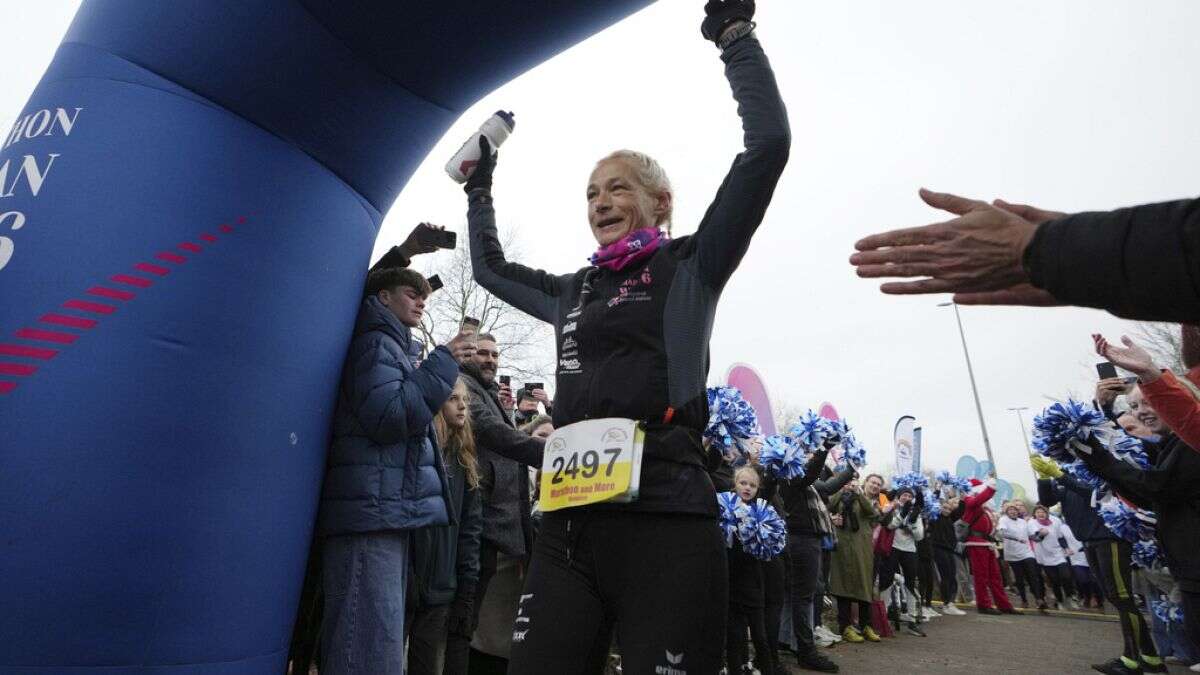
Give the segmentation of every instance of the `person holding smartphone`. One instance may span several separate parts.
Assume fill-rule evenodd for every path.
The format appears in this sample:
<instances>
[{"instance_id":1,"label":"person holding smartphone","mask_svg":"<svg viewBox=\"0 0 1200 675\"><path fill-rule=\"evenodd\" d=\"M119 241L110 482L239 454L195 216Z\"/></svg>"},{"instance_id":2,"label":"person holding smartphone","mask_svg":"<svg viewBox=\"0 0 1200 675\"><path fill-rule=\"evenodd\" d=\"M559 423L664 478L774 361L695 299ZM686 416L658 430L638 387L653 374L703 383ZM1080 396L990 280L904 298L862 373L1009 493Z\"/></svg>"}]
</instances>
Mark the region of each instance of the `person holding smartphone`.
<instances>
[{"instance_id":1,"label":"person holding smartphone","mask_svg":"<svg viewBox=\"0 0 1200 675\"><path fill-rule=\"evenodd\" d=\"M586 184L587 222L598 246L589 266L558 276L507 260L497 235L491 187L496 160L486 139L481 139L482 158L466 185L473 273L478 283L505 302L554 326L558 345L554 421L559 431L579 421L611 417L641 422L645 429L639 493L632 503L579 506L546 513L535 548L512 656L512 673L600 673L615 626L626 670L639 673L667 669L710 674L720 669L726 624L727 584L725 545L716 523L717 505L709 470L717 465L700 440L707 416L708 339L721 292L746 253L788 158L791 143L787 115L770 66L753 29L754 2L747 0L709 0L701 32L718 45L742 122L745 150L738 156L694 235L670 237L674 193L663 167L645 154L621 149L599 160ZM619 100L620 75L597 73L600 82Z\"/></svg>"}]
</instances>

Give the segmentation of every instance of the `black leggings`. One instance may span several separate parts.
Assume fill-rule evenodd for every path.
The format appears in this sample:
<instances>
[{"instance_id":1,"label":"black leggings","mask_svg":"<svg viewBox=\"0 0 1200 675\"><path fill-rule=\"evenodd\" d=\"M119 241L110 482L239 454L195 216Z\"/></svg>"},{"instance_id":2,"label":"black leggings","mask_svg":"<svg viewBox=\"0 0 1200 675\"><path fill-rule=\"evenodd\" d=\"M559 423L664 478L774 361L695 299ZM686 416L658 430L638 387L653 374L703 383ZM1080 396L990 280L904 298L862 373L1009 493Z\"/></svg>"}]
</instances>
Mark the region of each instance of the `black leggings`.
<instances>
[{"instance_id":1,"label":"black leggings","mask_svg":"<svg viewBox=\"0 0 1200 675\"><path fill-rule=\"evenodd\" d=\"M933 559L932 547L927 538L916 543L917 551L920 597L926 607L930 607L933 596L933 588L935 577L935 571Z\"/></svg>"},{"instance_id":2,"label":"black leggings","mask_svg":"<svg viewBox=\"0 0 1200 675\"><path fill-rule=\"evenodd\" d=\"M1014 576L1014 581L1022 602L1027 602L1026 587L1032 592L1036 603L1039 607L1044 604L1045 588L1039 568L1034 558L1028 558L1018 561L1008 561Z\"/></svg>"},{"instance_id":3,"label":"black leggings","mask_svg":"<svg viewBox=\"0 0 1200 675\"><path fill-rule=\"evenodd\" d=\"M1131 544L1121 541L1101 541L1086 544L1085 549L1090 567L1100 585L1105 598L1116 608L1120 621L1124 644L1124 657L1135 661L1139 659L1139 655L1157 657L1157 652L1147 623L1134 602L1131 590ZM1195 640L1199 635L1188 626L1189 635Z\"/></svg>"},{"instance_id":4,"label":"black leggings","mask_svg":"<svg viewBox=\"0 0 1200 675\"><path fill-rule=\"evenodd\" d=\"M763 607L746 607L731 603L729 610L729 620L726 638L726 662L728 674L739 673L743 665L749 663L746 636L748 627L755 652L755 667L763 673L774 673L774 662L771 656L772 652L767 636ZM623 669L629 669L624 664L623 656Z\"/></svg>"},{"instance_id":5,"label":"black leggings","mask_svg":"<svg viewBox=\"0 0 1200 675\"><path fill-rule=\"evenodd\" d=\"M955 551L935 546L933 553L940 581L939 588L943 604L953 604L957 595L957 573L955 559Z\"/></svg>"},{"instance_id":6,"label":"black leggings","mask_svg":"<svg viewBox=\"0 0 1200 675\"><path fill-rule=\"evenodd\" d=\"M697 673L716 673L721 668L729 609L727 557L723 538L715 519L709 517L610 510L566 510L546 514L535 547L513 634L509 672L521 675L592 675L602 673L615 627L625 673L648 673L671 668Z\"/></svg>"},{"instance_id":7,"label":"black leggings","mask_svg":"<svg viewBox=\"0 0 1200 675\"><path fill-rule=\"evenodd\" d=\"M899 570L903 576L905 586L913 595L917 595L918 579L918 561L916 553L894 549L890 556L881 559L882 564L880 569L879 590L881 597L893 585L895 573Z\"/></svg>"},{"instance_id":8,"label":"black leggings","mask_svg":"<svg viewBox=\"0 0 1200 675\"><path fill-rule=\"evenodd\" d=\"M857 627L861 630L870 625L871 612L870 603L840 596L835 596L837 601L839 632L844 632L847 627L853 625L851 617L851 607L853 603L857 603L858 607L858 623Z\"/></svg>"},{"instance_id":9,"label":"black leggings","mask_svg":"<svg viewBox=\"0 0 1200 675\"><path fill-rule=\"evenodd\" d=\"M781 555L762 564L765 604L763 611L767 642L773 662L777 662L776 649L779 640L782 609L787 590L785 573L787 564L786 555ZM764 673L771 672L764 667L765 661L761 662L756 648L755 666Z\"/></svg>"},{"instance_id":10,"label":"black leggings","mask_svg":"<svg viewBox=\"0 0 1200 675\"><path fill-rule=\"evenodd\" d=\"M1064 563L1060 565L1038 565L1048 580L1056 600L1060 604L1065 603L1073 587L1070 568L1069 564Z\"/></svg>"}]
</instances>

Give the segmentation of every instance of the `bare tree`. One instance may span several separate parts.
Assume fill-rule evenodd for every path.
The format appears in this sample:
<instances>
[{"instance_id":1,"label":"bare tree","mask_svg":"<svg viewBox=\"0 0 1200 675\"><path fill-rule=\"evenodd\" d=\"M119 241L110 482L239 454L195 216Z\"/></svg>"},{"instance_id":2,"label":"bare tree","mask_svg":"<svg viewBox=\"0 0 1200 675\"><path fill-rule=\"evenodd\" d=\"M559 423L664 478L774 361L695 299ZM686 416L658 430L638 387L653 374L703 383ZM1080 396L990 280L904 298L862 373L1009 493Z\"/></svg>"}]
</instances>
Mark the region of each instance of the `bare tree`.
<instances>
[{"instance_id":1,"label":"bare tree","mask_svg":"<svg viewBox=\"0 0 1200 675\"><path fill-rule=\"evenodd\" d=\"M1187 370L1183 355L1183 345L1180 324L1151 322L1139 322L1134 331L1133 339L1148 351L1159 365L1177 373L1182 373Z\"/></svg>"},{"instance_id":2,"label":"bare tree","mask_svg":"<svg viewBox=\"0 0 1200 675\"><path fill-rule=\"evenodd\" d=\"M465 247L458 247L449 259L426 267L426 276L437 274L444 286L430 296L419 332L428 349L445 342L456 334L466 317L480 319L480 332L495 334L502 353L501 372L513 375L518 380L552 380L555 355L551 329L548 325L501 301L478 285L473 278L469 250ZM509 257L519 258L519 248L514 231L505 232L502 243Z\"/></svg>"}]
</instances>

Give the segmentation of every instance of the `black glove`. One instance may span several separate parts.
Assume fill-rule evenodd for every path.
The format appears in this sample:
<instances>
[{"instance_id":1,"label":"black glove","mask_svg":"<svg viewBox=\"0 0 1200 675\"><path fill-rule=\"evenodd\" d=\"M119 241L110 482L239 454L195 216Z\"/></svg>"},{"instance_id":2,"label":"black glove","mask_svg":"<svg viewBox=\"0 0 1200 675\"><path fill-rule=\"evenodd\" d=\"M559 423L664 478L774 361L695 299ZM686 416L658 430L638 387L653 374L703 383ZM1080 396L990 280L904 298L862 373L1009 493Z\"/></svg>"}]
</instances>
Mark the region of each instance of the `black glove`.
<instances>
[{"instance_id":1,"label":"black glove","mask_svg":"<svg viewBox=\"0 0 1200 675\"><path fill-rule=\"evenodd\" d=\"M452 603L447 619L447 629L449 634L470 638L475 628L474 621L473 601L474 589L461 589L467 592L459 592Z\"/></svg>"},{"instance_id":2,"label":"black glove","mask_svg":"<svg viewBox=\"0 0 1200 675\"><path fill-rule=\"evenodd\" d=\"M701 31L704 38L714 42L718 40L726 26L738 20L749 22L753 17L755 10L755 0L709 0L705 5L706 17L702 23Z\"/></svg>"},{"instance_id":3,"label":"black glove","mask_svg":"<svg viewBox=\"0 0 1200 675\"><path fill-rule=\"evenodd\" d=\"M479 141L481 155L476 167L467 180L464 189L469 195L474 189L483 189L491 192L493 173L498 156L498 152L493 152L486 136L481 135Z\"/></svg>"}]
</instances>

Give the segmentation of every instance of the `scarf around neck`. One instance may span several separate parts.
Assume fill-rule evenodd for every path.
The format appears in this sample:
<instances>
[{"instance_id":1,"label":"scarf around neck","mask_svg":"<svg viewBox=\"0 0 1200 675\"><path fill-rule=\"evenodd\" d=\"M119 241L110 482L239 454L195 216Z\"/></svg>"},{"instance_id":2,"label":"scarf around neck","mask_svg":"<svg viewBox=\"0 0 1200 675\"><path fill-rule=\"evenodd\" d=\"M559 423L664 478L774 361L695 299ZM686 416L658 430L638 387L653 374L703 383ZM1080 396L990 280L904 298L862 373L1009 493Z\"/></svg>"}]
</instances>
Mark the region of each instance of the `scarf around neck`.
<instances>
[{"instance_id":1,"label":"scarf around neck","mask_svg":"<svg viewBox=\"0 0 1200 675\"><path fill-rule=\"evenodd\" d=\"M592 265L613 271L619 271L631 265L643 261L649 257L668 239L661 229L655 227L645 227L632 232L615 242L601 247L588 259Z\"/></svg>"}]
</instances>

